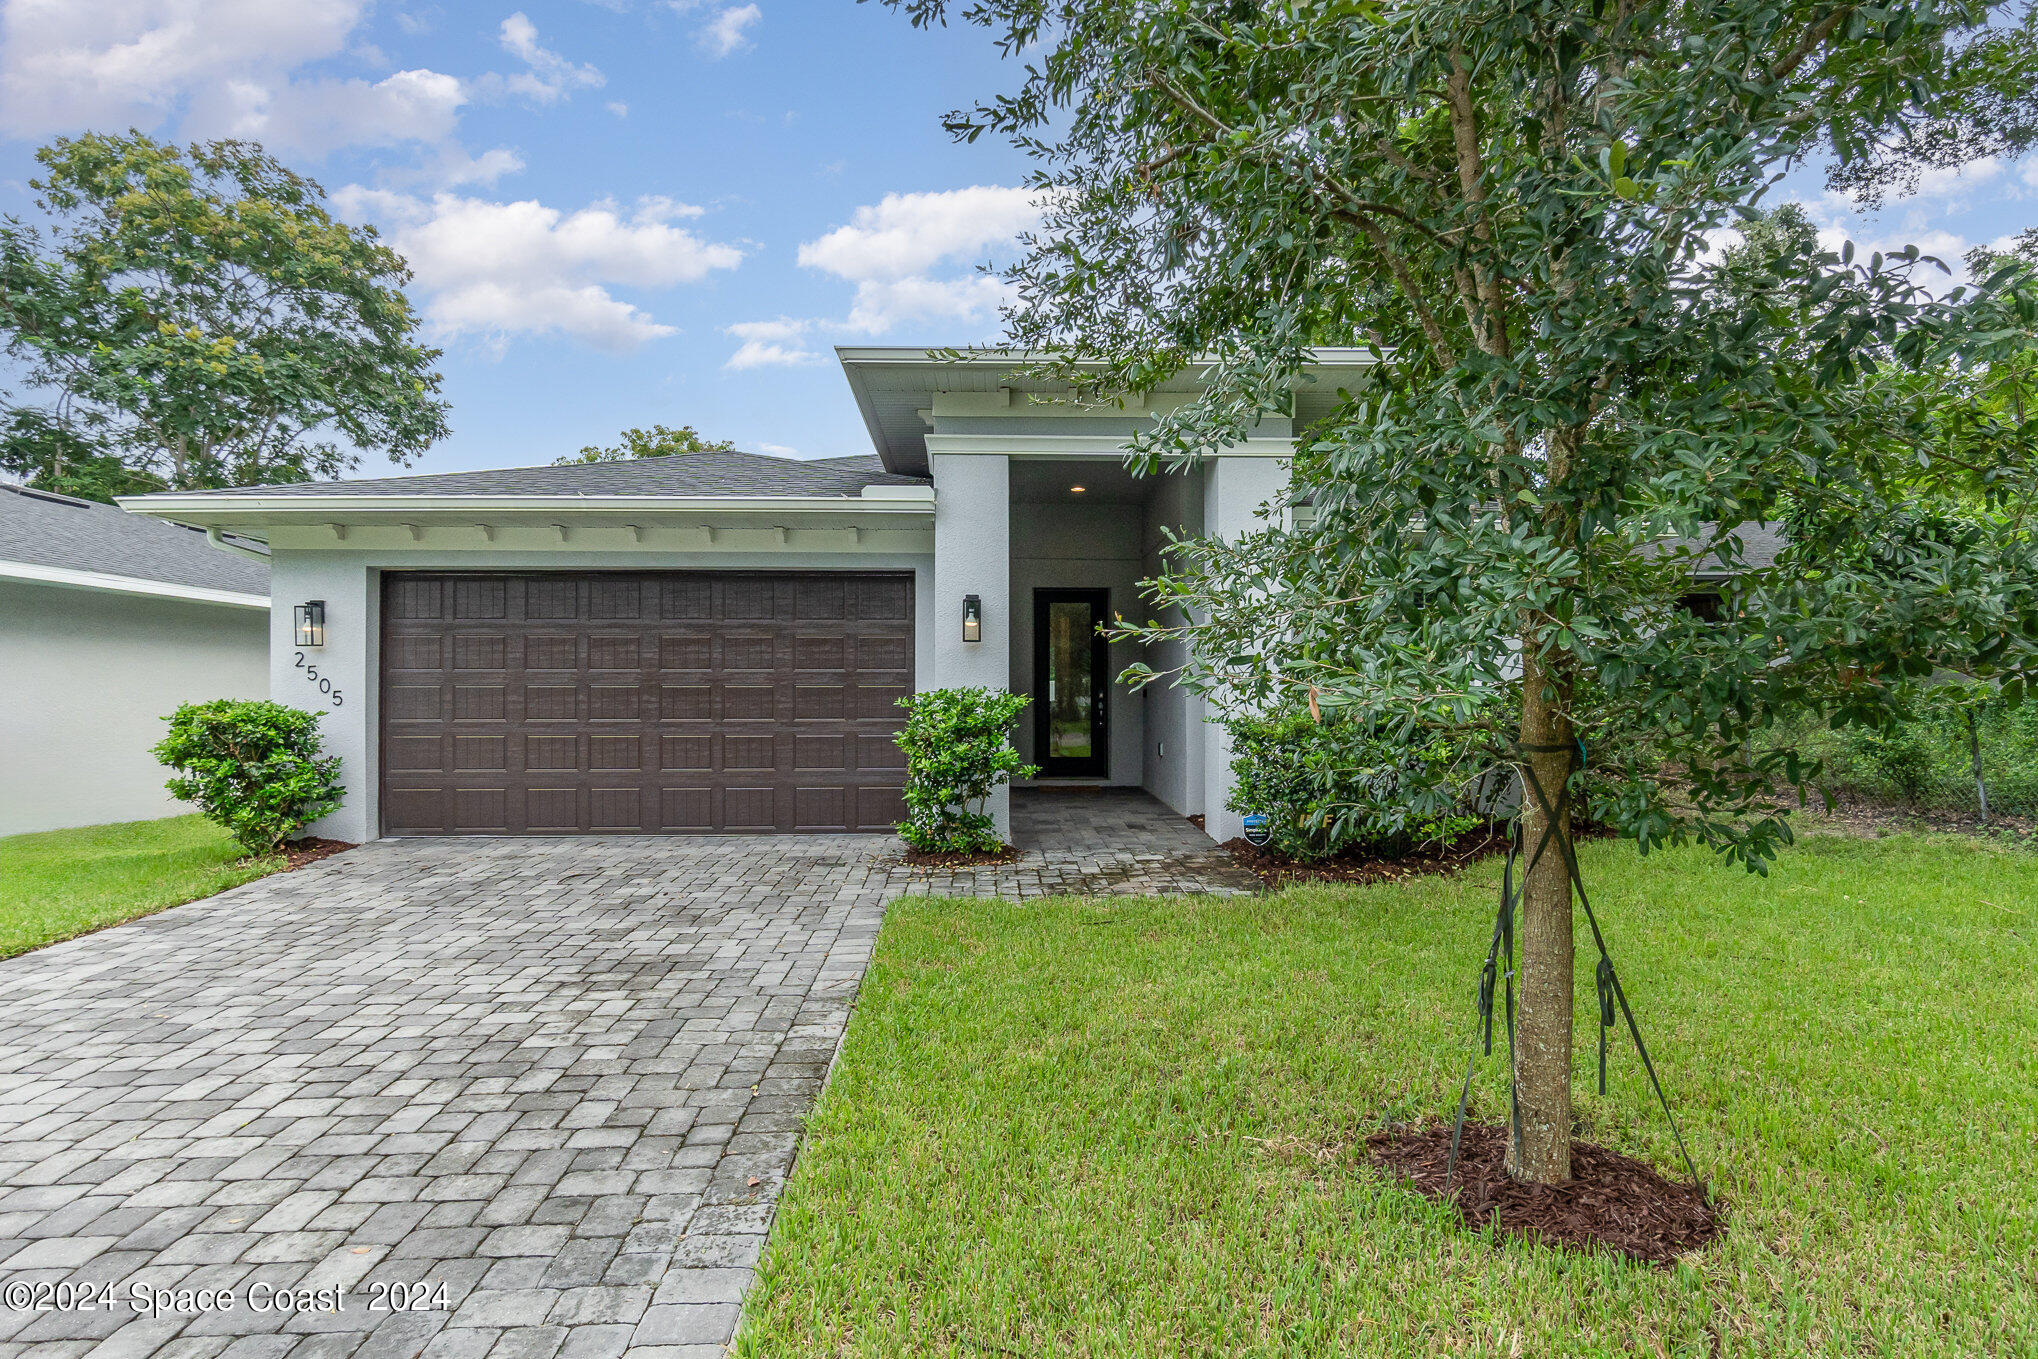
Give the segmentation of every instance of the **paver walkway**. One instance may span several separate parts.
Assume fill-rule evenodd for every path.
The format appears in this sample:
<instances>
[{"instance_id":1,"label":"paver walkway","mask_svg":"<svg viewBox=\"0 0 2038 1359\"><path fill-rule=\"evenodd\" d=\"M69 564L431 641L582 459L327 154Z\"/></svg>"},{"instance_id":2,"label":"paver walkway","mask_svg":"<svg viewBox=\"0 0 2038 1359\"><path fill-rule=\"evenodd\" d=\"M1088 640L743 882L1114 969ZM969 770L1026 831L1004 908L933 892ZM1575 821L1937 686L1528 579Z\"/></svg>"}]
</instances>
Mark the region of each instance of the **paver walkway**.
<instances>
[{"instance_id":1,"label":"paver walkway","mask_svg":"<svg viewBox=\"0 0 2038 1359\"><path fill-rule=\"evenodd\" d=\"M67 1289L34 1300L66 1307L0 1307L0 1359L18 1354L316 1359L329 1355L445 1356L449 1359L671 1359L724 1352L808 1112L843 1030L887 900L911 889L1030 896L1046 891L1232 890L1245 884L1206 839L1140 794L1020 795L1014 833L1035 840L1017 865L938 876L904 869L889 836L386 841L142 920L0 963L0 1285Z\"/></svg>"}]
</instances>

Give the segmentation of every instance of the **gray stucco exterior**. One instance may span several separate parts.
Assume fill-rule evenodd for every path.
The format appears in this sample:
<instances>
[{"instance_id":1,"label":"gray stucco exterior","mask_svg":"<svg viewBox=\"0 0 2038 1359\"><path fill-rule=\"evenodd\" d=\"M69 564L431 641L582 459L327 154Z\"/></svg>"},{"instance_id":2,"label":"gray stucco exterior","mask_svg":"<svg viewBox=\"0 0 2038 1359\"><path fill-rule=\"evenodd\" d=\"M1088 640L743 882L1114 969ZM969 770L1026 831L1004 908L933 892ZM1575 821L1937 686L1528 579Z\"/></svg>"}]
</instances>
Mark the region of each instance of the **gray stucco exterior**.
<instances>
[{"instance_id":1,"label":"gray stucco exterior","mask_svg":"<svg viewBox=\"0 0 2038 1359\"><path fill-rule=\"evenodd\" d=\"M1244 534L1286 483L1294 433L1288 418L1269 420L1246 441L1163 475L1135 478L1124 469L1124 447L1158 407L1096 408L993 384L997 364L948 364L916 351L857 351L843 356L879 453L776 468L748 455L718 455L725 466L630 466L593 476L543 468L133 500L128 509L265 540L273 556L269 683L277 701L324 710L327 748L341 757L347 802L313 831L353 842L378 836L380 607L384 574L405 571L912 571L915 584L914 687L979 686L1034 692L1032 617L1038 589L1107 590L1112 613L1147 617L1138 582L1159 572L1165 533ZM1205 700L1166 680L1136 692L1112 680L1105 784L1143 786L1183 816L1203 815L1214 839L1238 834L1227 750ZM291 637L291 605L316 598L326 604L326 643L302 653ZM1118 642L1109 653L1111 675L1143 658L1136 646ZM981 600L981 637L963 638L964 599ZM1171 671L1183 660L1176 645L1143 657L1155 670ZM990 810L1009 835L1009 798L1000 792ZM1030 720L1016 734L1021 752L1034 754Z\"/></svg>"},{"instance_id":2,"label":"gray stucco exterior","mask_svg":"<svg viewBox=\"0 0 2038 1359\"><path fill-rule=\"evenodd\" d=\"M262 608L0 579L0 785L0 835L172 816L193 810L164 791L168 773L149 752L165 733L164 719L182 703L221 698L262 698L268 695L267 618Z\"/></svg>"}]
</instances>

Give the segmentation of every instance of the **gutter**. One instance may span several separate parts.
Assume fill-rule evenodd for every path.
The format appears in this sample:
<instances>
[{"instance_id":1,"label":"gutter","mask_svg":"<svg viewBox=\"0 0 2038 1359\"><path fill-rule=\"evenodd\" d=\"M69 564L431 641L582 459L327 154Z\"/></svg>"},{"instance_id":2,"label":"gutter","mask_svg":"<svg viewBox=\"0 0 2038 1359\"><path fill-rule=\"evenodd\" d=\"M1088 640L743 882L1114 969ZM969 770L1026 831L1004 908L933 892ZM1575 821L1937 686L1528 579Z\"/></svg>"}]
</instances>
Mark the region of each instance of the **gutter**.
<instances>
[{"instance_id":1,"label":"gutter","mask_svg":"<svg viewBox=\"0 0 2038 1359\"><path fill-rule=\"evenodd\" d=\"M773 513L928 516L934 514L935 500L932 487L882 486L869 488L860 497L590 495L586 496L444 495L345 493L310 495L223 495L203 493L167 493L117 498L116 505L128 512L171 519L191 515L257 515L270 520L328 520L335 514L501 513L627 515L654 513Z\"/></svg>"},{"instance_id":2,"label":"gutter","mask_svg":"<svg viewBox=\"0 0 2038 1359\"><path fill-rule=\"evenodd\" d=\"M268 564L270 560L269 554L239 544L226 541L220 528L210 527L205 530L206 541L212 547L220 551L236 554Z\"/></svg>"},{"instance_id":3,"label":"gutter","mask_svg":"<svg viewBox=\"0 0 2038 1359\"><path fill-rule=\"evenodd\" d=\"M95 572L15 562L0 562L0 579L67 588L75 588L140 596L172 598L195 602L268 611L271 600L266 596Z\"/></svg>"}]
</instances>

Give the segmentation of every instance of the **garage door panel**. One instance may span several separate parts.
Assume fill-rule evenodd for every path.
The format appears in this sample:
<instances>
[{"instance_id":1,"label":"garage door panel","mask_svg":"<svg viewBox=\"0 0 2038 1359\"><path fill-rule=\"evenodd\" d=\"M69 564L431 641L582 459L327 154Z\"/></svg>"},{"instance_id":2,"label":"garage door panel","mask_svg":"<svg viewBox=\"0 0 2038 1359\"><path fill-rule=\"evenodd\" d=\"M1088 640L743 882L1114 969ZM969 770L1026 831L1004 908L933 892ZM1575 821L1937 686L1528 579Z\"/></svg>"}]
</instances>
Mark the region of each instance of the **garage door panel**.
<instances>
[{"instance_id":1,"label":"garage door panel","mask_svg":"<svg viewBox=\"0 0 2038 1359\"><path fill-rule=\"evenodd\" d=\"M912 588L908 576L854 573L583 573L458 575L390 572L384 575L383 771L385 828L392 833L883 830L900 818L903 763L891 741L904 716L893 700L912 689Z\"/></svg>"},{"instance_id":2,"label":"garage door panel","mask_svg":"<svg viewBox=\"0 0 2038 1359\"><path fill-rule=\"evenodd\" d=\"M577 668L579 640L577 636L546 633L525 634L523 641L523 668L527 671L545 671L550 670L571 671Z\"/></svg>"},{"instance_id":3,"label":"garage door panel","mask_svg":"<svg viewBox=\"0 0 2038 1359\"><path fill-rule=\"evenodd\" d=\"M725 684L720 687L721 715L725 721L769 721L774 720L777 690L772 686L749 684Z\"/></svg>"}]
</instances>

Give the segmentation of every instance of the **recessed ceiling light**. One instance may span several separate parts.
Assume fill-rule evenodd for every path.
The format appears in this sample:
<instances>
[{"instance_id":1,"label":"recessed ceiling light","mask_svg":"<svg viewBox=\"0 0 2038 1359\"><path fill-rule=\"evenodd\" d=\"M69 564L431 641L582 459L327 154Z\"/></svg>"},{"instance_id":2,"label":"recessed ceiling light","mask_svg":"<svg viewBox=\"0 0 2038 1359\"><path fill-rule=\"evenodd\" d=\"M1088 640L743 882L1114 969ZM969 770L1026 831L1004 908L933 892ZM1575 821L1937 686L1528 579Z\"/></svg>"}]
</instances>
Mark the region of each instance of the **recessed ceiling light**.
<instances>
[{"instance_id":1,"label":"recessed ceiling light","mask_svg":"<svg viewBox=\"0 0 2038 1359\"><path fill-rule=\"evenodd\" d=\"M1070 488L1071 493L1081 494L1085 492L1086 488L1081 485L1075 485Z\"/></svg>"}]
</instances>

